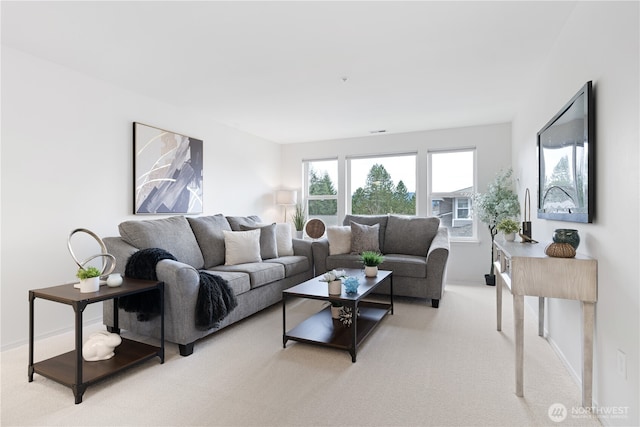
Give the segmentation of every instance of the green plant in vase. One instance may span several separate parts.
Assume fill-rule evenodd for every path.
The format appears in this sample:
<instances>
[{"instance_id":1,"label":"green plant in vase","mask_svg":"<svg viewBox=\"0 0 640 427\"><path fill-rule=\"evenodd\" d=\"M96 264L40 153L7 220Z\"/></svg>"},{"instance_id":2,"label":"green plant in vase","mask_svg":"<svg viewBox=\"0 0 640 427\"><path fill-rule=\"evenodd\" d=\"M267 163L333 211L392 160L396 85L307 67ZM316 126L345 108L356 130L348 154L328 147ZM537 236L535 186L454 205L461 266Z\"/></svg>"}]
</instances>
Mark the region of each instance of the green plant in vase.
<instances>
[{"instance_id":1,"label":"green plant in vase","mask_svg":"<svg viewBox=\"0 0 640 427\"><path fill-rule=\"evenodd\" d=\"M506 241L515 241L515 233L520 230L520 226L518 222L511 218L504 218L498 223L496 227L498 231L502 232L504 236Z\"/></svg>"},{"instance_id":2,"label":"green plant in vase","mask_svg":"<svg viewBox=\"0 0 640 427\"><path fill-rule=\"evenodd\" d=\"M101 275L101 271L95 267L90 266L92 267L84 268L79 268L76 274L77 278L81 279L79 280L84 280L89 278L98 277Z\"/></svg>"},{"instance_id":3,"label":"green plant in vase","mask_svg":"<svg viewBox=\"0 0 640 427\"><path fill-rule=\"evenodd\" d=\"M384 260L384 256L378 252L372 251L365 251L361 253L361 260L365 266L376 267L381 264Z\"/></svg>"},{"instance_id":4,"label":"green plant in vase","mask_svg":"<svg viewBox=\"0 0 640 427\"><path fill-rule=\"evenodd\" d=\"M292 215L292 220L294 227L296 231L302 233L306 219L306 214L304 209L301 204L297 204L295 211ZM298 236L301 237L303 236Z\"/></svg>"},{"instance_id":5,"label":"green plant in vase","mask_svg":"<svg viewBox=\"0 0 640 427\"><path fill-rule=\"evenodd\" d=\"M363 251L360 256L361 260L365 267L365 277L373 277L377 276L378 271L378 267L384 260L384 256L378 252L372 251Z\"/></svg>"}]
</instances>

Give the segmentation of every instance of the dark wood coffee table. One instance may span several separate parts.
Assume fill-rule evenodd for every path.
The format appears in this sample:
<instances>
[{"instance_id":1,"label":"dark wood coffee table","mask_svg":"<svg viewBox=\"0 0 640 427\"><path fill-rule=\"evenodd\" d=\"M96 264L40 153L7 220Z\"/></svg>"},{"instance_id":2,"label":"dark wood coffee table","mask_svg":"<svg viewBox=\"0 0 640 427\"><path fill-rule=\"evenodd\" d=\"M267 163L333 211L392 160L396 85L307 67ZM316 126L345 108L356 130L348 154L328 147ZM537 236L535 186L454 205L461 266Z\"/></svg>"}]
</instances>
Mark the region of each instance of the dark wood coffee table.
<instances>
[{"instance_id":1,"label":"dark wood coffee table","mask_svg":"<svg viewBox=\"0 0 640 427\"><path fill-rule=\"evenodd\" d=\"M379 271L377 276L373 278L363 277L362 270L354 269L345 269L346 275L359 277L360 283L357 294L346 294L343 286L341 295L329 295L327 282L320 281L322 275L283 291L283 347L286 347L287 341L291 340L350 351L352 362L356 362L357 349L387 314L393 314L393 288L392 271ZM332 319L330 306L313 315L289 331L286 328L286 306L287 300L292 297L311 299L333 302L340 302L344 306L351 307L353 313L359 313L349 327L338 320ZM366 299L380 284L389 282L390 289L389 302L370 301Z\"/></svg>"}]
</instances>

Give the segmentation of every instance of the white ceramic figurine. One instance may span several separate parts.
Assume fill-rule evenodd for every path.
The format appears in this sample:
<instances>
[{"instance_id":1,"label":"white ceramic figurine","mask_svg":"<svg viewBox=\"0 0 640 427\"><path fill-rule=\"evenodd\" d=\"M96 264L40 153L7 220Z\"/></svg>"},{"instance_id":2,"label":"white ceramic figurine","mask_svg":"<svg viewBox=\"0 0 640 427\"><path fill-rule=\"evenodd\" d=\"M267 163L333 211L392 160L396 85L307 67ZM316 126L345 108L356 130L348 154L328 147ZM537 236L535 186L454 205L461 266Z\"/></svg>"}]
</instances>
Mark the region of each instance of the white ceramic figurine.
<instances>
[{"instance_id":1,"label":"white ceramic figurine","mask_svg":"<svg viewBox=\"0 0 640 427\"><path fill-rule=\"evenodd\" d=\"M115 347L121 344L122 340L120 335L106 331L100 331L91 334L83 346L82 352L83 358L87 361L97 361L109 359L115 355L114 350Z\"/></svg>"}]
</instances>

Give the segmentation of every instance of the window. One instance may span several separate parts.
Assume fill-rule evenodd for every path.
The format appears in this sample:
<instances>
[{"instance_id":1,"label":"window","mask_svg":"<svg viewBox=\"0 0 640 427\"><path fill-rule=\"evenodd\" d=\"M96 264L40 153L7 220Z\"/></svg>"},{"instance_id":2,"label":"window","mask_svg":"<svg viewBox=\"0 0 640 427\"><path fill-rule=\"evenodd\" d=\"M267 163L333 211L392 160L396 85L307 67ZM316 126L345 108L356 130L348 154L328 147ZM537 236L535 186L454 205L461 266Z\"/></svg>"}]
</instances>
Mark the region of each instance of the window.
<instances>
[{"instance_id":1,"label":"window","mask_svg":"<svg viewBox=\"0 0 640 427\"><path fill-rule=\"evenodd\" d=\"M391 213L412 215L416 215L416 154L403 154L390 156L348 158L348 193L350 197L348 210L353 214L363 214L368 215L387 214Z\"/></svg>"},{"instance_id":2,"label":"window","mask_svg":"<svg viewBox=\"0 0 640 427\"><path fill-rule=\"evenodd\" d=\"M338 163L337 159L331 159L329 160L312 160L304 162L306 205L307 218L318 218L328 225L338 225L337 205L338 197L337 193L338 181Z\"/></svg>"},{"instance_id":3,"label":"window","mask_svg":"<svg viewBox=\"0 0 640 427\"><path fill-rule=\"evenodd\" d=\"M442 226L448 227L451 238L459 240L475 238L475 227L471 211L471 200L470 196L475 190L475 149L466 149L464 150L429 152L428 156L429 172L429 214L440 218Z\"/></svg>"}]
</instances>

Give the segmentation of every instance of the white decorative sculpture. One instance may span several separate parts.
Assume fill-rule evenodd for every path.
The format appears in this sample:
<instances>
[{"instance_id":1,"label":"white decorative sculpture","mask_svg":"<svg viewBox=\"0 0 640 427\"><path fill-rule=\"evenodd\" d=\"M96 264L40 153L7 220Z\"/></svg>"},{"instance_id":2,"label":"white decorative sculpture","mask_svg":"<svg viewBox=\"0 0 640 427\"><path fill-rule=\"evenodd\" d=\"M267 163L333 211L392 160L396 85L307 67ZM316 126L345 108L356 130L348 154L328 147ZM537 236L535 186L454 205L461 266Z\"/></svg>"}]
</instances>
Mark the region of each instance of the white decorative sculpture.
<instances>
[{"instance_id":1,"label":"white decorative sculpture","mask_svg":"<svg viewBox=\"0 0 640 427\"><path fill-rule=\"evenodd\" d=\"M83 346L82 352L83 358L87 361L97 361L110 359L115 355L114 350L115 347L121 344L122 340L120 335L106 331L100 331L91 334Z\"/></svg>"}]
</instances>

